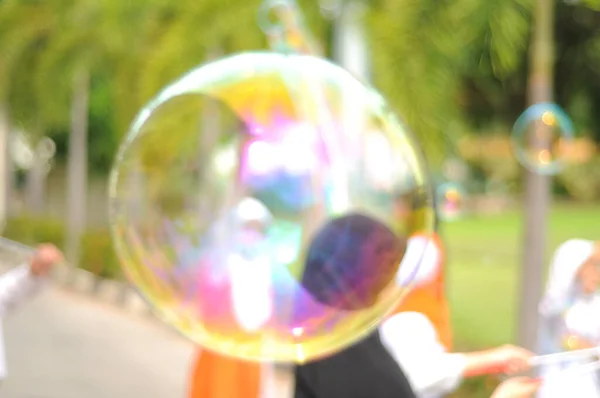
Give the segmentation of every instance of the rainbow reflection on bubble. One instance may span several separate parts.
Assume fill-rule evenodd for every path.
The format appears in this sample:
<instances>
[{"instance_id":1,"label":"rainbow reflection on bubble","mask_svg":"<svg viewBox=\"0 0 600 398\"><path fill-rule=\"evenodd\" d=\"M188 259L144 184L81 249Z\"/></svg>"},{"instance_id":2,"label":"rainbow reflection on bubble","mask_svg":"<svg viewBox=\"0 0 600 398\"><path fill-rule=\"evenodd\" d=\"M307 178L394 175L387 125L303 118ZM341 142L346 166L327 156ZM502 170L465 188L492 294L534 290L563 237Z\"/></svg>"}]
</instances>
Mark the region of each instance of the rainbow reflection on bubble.
<instances>
[{"instance_id":1,"label":"rainbow reflection on bubble","mask_svg":"<svg viewBox=\"0 0 600 398\"><path fill-rule=\"evenodd\" d=\"M574 127L568 115L557 105L553 103L539 103L530 107L522 114L514 125L511 137L514 153L518 160L524 167L533 172L546 175L553 175L558 173L563 169L568 148L574 138Z\"/></svg>"},{"instance_id":2,"label":"rainbow reflection on bubble","mask_svg":"<svg viewBox=\"0 0 600 398\"><path fill-rule=\"evenodd\" d=\"M234 56L195 69L166 89L139 114L124 142L111 177L111 222L115 244L127 276L160 317L200 345L223 354L255 361L303 362L333 353L369 333L406 292L419 266L422 250L409 239L414 233L430 233L434 224L429 179L415 140L387 107L382 97L340 68L324 60L309 56L254 53Z\"/></svg>"}]
</instances>

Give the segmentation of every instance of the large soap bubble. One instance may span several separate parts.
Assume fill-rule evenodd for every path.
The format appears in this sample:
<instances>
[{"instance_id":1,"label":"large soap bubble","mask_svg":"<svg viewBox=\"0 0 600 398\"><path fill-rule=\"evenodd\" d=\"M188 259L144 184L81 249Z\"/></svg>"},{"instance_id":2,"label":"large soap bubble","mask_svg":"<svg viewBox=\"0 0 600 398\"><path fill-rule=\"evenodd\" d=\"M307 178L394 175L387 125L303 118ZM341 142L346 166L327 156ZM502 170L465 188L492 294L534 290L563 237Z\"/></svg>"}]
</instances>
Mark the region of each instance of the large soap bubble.
<instances>
[{"instance_id":1,"label":"large soap bubble","mask_svg":"<svg viewBox=\"0 0 600 398\"><path fill-rule=\"evenodd\" d=\"M126 275L162 319L202 346L223 354L255 361L302 362L331 354L369 333L405 294L417 270L422 255L420 246L411 245L410 236L431 232L433 224L431 191L425 167L413 137L389 110L381 96L332 63L311 56L253 53L234 56L197 68L166 89L139 114L125 140L111 177L111 220L114 239Z\"/></svg>"}]
</instances>

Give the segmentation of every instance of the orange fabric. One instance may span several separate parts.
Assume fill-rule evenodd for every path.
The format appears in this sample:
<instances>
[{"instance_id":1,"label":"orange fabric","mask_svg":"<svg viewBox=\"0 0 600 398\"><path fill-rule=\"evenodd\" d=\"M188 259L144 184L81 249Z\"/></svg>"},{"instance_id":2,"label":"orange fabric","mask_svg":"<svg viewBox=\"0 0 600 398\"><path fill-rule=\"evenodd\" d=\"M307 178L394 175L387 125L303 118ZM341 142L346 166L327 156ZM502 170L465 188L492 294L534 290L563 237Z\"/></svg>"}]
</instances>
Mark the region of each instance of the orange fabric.
<instances>
[{"instance_id":1,"label":"orange fabric","mask_svg":"<svg viewBox=\"0 0 600 398\"><path fill-rule=\"evenodd\" d=\"M434 234L433 239L441 254L437 275L430 283L415 287L400 304L393 313L394 314L401 312L418 312L426 315L435 327L441 342L446 348L448 352L452 352L453 344L453 339L452 328L450 318L450 309L445 290L445 272L446 256L442 241L438 235Z\"/></svg>"},{"instance_id":2,"label":"orange fabric","mask_svg":"<svg viewBox=\"0 0 600 398\"><path fill-rule=\"evenodd\" d=\"M259 365L254 363L238 360L213 353L209 351L203 351L197 360L192 376L190 393L189 398L259 398L261 378L261 369Z\"/></svg>"}]
</instances>

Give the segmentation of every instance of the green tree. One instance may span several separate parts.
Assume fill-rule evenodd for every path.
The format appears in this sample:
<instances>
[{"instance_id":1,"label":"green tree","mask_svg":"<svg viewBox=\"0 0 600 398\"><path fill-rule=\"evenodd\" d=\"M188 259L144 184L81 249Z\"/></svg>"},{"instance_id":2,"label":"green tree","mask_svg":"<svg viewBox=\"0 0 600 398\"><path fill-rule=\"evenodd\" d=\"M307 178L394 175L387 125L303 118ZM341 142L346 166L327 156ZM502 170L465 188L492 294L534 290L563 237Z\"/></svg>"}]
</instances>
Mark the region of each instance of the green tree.
<instances>
[{"instance_id":1,"label":"green tree","mask_svg":"<svg viewBox=\"0 0 600 398\"><path fill-rule=\"evenodd\" d=\"M600 1L598 0L582 0L581 2L590 8L595 10L599 10L600 12Z\"/></svg>"},{"instance_id":2,"label":"green tree","mask_svg":"<svg viewBox=\"0 0 600 398\"><path fill-rule=\"evenodd\" d=\"M58 20L53 39L44 50L37 70L36 79L40 99L45 105L44 110L47 118L57 124L70 124L68 168L68 212L67 257L75 264L78 257L79 242L85 226L87 194L89 100L91 84L95 76L115 72L135 54L139 41L145 39L144 30L147 23L145 18L152 9L153 2L132 1L128 2L113 1L65 0L57 0L46 3Z\"/></svg>"},{"instance_id":3,"label":"green tree","mask_svg":"<svg viewBox=\"0 0 600 398\"><path fill-rule=\"evenodd\" d=\"M471 116L464 111L471 84L482 90L498 90L493 81L501 82L517 71L522 63L527 46L530 0L495 0L491 1L469 0L445 1L381 0L373 3L369 20L374 53L375 83L386 93L420 138L431 163L437 166L452 149L459 138L472 128Z\"/></svg>"},{"instance_id":4,"label":"green tree","mask_svg":"<svg viewBox=\"0 0 600 398\"><path fill-rule=\"evenodd\" d=\"M44 135L48 125L42 114L43 105L37 97L32 77L37 66L40 52L50 40L56 20L47 8L24 1L12 1L0 4L0 51L4 55L0 61L0 104L4 114L1 138L5 150L1 157L3 165L3 197L9 199L11 195L13 179L11 162L9 158L7 141L14 125L17 125L27 133L31 145L35 148L40 138ZM27 175L28 198L28 211L39 212L43 206L43 184L45 177L44 164L35 152L33 164Z\"/></svg>"}]
</instances>

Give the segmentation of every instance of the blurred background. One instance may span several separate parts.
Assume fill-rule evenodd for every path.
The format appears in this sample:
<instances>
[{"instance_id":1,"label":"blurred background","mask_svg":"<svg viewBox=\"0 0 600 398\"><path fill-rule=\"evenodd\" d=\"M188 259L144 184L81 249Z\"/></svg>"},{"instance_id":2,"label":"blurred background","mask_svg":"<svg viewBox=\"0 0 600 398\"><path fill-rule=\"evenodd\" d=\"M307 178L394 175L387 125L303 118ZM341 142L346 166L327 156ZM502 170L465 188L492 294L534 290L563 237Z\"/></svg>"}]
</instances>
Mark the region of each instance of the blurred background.
<instances>
[{"instance_id":1,"label":"blurred background","mask_svg":"<svg viewBox=\"0 0 600 398\"><path fill-rule=\"evenodd\" d=\"M106 278L122 279L112 247L107 220L107 177L119 144L135 115L160 89L191 68L225 54L267 48L267 42L255 19L260 0L0 0L0 217L4 236L26 243L52 241L64 249L71 263ZM379 88L419 138L437 184L450 180L463 188L462 215L442 224L441 231L448 244L448 287L458 350L470 350L515 341L518 304L518 283L522 258L524 172L511 151L510 134L514 122L527 107L527 83L530 79L530 42L535 9L533 0L299 0L310 30L323 47L324 54ZM572 117L577 135L566 158L566 168L553 179L546 256L564 239L600 237L600 25L600 0L566 0L556 3L555 34L551 44L557 57L553 77L555 100ZM456 397L486 397L496 381L492 378L468 382Z\"/></svg>"}]
</instances>

